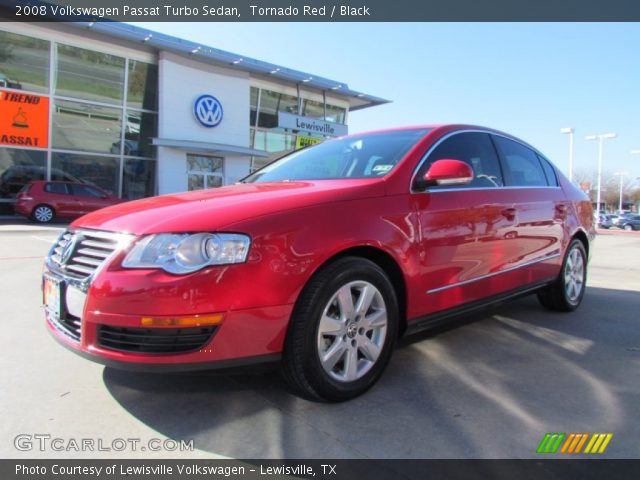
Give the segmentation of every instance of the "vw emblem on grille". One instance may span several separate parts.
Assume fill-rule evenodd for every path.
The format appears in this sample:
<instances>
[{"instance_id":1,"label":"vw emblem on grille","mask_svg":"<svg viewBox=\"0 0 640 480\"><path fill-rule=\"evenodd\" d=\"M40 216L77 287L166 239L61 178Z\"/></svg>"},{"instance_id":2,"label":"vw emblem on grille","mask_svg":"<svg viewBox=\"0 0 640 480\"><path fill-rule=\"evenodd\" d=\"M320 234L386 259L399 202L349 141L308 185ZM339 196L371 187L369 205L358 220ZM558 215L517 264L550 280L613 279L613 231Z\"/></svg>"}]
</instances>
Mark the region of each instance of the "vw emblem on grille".
<instances>
[{"instance_id":1,"label":"vw emblem on grille","mask_svg":"<svg viewBox=\"0 0 640 480\"><path fill-rule=\"evenodd\" d=\"M62 257L60 261L61 265L66 265L75 250L75 246L78 240L78 236L73 235L65 245L62 250L60 257Z\"/></svg>"},{"instance_id":2,"label":"vw emblem on grille","mask_svg":"<svg viewBox=\"0 0 640 480\"><path fill-rule=\"evenodd\" d=\"M194 103L194 114L199 123L207 128L211 128L219 125L223 118L223 109L221 104L218 99L211 95L205 94L198 97Z\"/></svg>"}]
</instances>

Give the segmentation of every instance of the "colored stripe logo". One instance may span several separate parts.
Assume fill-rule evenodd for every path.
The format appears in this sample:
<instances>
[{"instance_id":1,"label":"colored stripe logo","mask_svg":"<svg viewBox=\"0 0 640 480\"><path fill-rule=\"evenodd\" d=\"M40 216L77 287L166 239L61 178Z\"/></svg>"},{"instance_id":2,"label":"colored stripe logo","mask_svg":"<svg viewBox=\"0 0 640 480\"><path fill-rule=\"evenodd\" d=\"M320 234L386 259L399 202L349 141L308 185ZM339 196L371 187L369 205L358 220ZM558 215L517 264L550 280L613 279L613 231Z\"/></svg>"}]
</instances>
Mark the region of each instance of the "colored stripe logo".
<instances>
[{"instance_id":1,"label":"colored stripe logo","mask_svg":"<svg viewBox=\"0 0 640 480\"><path fill-rule=\"evenodd\" d=\"M603 454L613 437L613 433L571 433L569 434L552 432L545 434L535 453L542 454L553 454L557 453L568 454Z\"/></svg>"}]
</instances>

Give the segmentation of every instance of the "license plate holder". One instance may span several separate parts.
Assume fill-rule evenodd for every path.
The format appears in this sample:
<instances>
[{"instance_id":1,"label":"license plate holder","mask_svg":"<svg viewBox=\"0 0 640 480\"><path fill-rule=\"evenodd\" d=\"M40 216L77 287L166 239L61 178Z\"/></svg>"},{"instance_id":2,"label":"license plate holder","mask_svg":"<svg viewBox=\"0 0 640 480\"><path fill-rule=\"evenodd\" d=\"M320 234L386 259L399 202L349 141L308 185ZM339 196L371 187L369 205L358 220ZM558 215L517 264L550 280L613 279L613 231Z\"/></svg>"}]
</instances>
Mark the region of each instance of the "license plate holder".
<instances>
[{"instance_id":1,"label":"license plate holder","mask_svg":"<svg viewBox=\"0 0 640 480\"><path fill-rule=\"evenodd\" d=\"M62 311L62 281L56 278L46 275L45 274L43 282L43 302L46 310L57 319L60 319Z\"/></svg>"}]
</instances>

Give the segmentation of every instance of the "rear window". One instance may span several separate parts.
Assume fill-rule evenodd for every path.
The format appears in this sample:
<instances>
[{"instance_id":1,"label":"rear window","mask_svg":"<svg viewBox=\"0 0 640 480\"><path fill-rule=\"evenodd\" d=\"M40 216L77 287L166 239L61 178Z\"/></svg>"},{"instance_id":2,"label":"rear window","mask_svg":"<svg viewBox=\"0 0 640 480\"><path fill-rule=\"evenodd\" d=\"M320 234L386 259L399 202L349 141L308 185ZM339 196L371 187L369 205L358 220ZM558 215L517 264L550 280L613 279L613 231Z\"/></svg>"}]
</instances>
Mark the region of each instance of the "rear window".
<instances>
[{"instance_id":1,"label":"rear window","mask_svg":"<svg viewBox=\"0 0 640 480\"><path fill-rule=\"evenodd\" d=\"M521 144L512 140L499 136L494 136L495 143L503 161L505 180L508 186L536 187L543 186L548 186L548 182L537 154L532 150Z\"/></svg>"},{"instance_id":2,"label":"rear window","mask_svg":"<svg viewBox=\"0 0 640 480\"><path fill-rule=\"evenodd\" d=\"M44 190L49 193L58 194L66 194L68 193L66 184L62 183L47 183L45 186Z\"/></svg>"},{"instance_id":3,"label":"rear window","mask_svg":"<svg viewBox=\"0 0 640 480\"><path fill-rule=\"evenodd\" d=\"M543 157L538 156L541 164L543 168L547 181L550 186L558 186L558 182L554 167L552 166L550 162Z\"/></svg>"},{"instance_id":4,"label":"rear window","mask_svg":"<svg viewBox=\"0 0 640 480\"><path fill-rule=\"evenodd\" d=\"M25 194L29 192L32 186L32 184L30 183L25 185L19 190L19 192L17 193L21 193Z\"/></svg>"}]
</instances>

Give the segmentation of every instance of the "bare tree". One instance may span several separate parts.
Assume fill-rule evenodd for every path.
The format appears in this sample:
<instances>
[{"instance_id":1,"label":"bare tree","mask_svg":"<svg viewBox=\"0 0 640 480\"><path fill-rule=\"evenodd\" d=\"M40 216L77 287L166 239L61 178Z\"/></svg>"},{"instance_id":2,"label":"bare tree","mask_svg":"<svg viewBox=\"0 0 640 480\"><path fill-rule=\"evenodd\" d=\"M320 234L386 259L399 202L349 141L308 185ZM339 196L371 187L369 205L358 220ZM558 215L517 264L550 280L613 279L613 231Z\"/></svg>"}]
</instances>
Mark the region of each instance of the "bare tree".
<instances>
[{"instance_id":1,"label":"bare tree","mask_svg":"<svg viewBox=\"0 0 640 480\"><path fill-rule=\"evenodd\" d=\"M636 206L640 203L640 186L636 186L631 188L627 196L627 200L631 202Z\"/></svg>"},{"instance_id":2,"label":"bare tree","mask_svg":"<svg viewBox=\"0 0 640 480\"><path fill-rule=\"evenodd\" d=\"M597 179L597 172L592 170L582 169L578 169L573 172L573 179L574 183L578 185L582 190L590 196L591 200L595 202L596 197Z\"/></svg>"},{"instance_id":3,"label":"bare tree","mask_svg":"<svg viewBox=\"0 0 640 480\"><path fill-rule=\"evenodd\" d=\"M619 184L619 178L615 176L611 175L607 175L606 178L603 174L602 196L602 200L609 209L618 209L620 189Z\"/></svg>"},{"instance_id":4,"label":"bare tree","mask_svg":"<svg viewBox=\"0 0 640 480\"><path fill-rule=\"evenodd\" d=\"M597 171L593 170L581 169L576 169L573 173L573 181L578 184L585 183L590 183L592 186L596 184L597 178Z\"/></svg>"}]
</instances>

